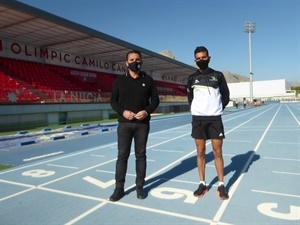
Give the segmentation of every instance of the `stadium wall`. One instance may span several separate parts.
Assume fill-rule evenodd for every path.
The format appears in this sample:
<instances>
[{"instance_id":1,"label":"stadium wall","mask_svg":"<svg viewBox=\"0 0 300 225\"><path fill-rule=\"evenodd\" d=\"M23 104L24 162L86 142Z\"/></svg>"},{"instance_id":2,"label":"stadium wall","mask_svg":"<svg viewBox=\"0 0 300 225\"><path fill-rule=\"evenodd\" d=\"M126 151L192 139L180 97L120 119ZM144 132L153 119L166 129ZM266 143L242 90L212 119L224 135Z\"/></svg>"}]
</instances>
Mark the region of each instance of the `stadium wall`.
<instances>
[{"instance_id":1,"label":"stadium wall","mask_svg":"<svg viewBox=\"0 0 300 225\"><path fill-rule=\"evenodd\" d=\"M0 110L0 132L9 131L17 131L36 128L37 127L45 127L49 126L76 123L82 123L90 121L98 121L116 118L116 113L112 109L109 103L92 104L45 104L23 105L1 105ZM182 103L161 103L155 113L172 113L185 112L189 111L189 107L188 103L180 102Z\"/></svg>"}]
</instances>

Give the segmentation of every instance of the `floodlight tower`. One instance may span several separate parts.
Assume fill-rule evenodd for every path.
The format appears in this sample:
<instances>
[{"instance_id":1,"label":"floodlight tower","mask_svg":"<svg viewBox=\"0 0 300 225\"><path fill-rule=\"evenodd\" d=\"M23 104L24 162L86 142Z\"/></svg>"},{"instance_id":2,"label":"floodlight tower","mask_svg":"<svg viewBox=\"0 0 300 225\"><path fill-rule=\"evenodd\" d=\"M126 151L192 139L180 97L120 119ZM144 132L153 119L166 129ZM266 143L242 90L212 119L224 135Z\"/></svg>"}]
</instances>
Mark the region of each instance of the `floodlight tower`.
<instances>
[{"instance_id":1,"label":"floodlight tower","mask_svg":"<svg viewBox=\"0 0 300 225\"><path fill-rule=\"evenodd\" d=\"M253 82L252 61L252 57L251 40L251 33L254 33L256 28L256 23L254 22L246 21L245 24L245 28L244 32L248 33L249 41L249 61L250 73L249 77L250 81L249 80L250 88L250 101L252 104L253 100Z\"/></svg>"}]
</instances>

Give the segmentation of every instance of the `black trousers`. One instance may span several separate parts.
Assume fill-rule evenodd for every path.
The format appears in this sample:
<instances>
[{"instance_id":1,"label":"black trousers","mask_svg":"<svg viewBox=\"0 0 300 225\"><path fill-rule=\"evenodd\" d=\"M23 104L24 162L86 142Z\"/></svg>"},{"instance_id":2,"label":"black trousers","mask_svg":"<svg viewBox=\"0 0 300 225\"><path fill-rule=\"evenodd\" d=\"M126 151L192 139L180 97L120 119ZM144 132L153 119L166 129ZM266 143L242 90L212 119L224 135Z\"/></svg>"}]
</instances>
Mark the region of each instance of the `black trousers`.
<instances>
[{"instance_id":1,"label":"black trousers","mask_svg":"<svg viewBox=\"0 0 300 225\"><path fill-rule=\"evenodd\" d=\"M119 123L117 130L118 138L118 153L116 165L116 171L115 175L116 185L117 188L124 188L125 179L127 170L128 159L130 155L131 149L132 140L134 140L134 146L136 162L135 164L136 170L136 186L143 186L145 181L147 163L146 162L146 148L150 127L149 123L145 124L139 123Z\"/></svg>"}]
</instances>

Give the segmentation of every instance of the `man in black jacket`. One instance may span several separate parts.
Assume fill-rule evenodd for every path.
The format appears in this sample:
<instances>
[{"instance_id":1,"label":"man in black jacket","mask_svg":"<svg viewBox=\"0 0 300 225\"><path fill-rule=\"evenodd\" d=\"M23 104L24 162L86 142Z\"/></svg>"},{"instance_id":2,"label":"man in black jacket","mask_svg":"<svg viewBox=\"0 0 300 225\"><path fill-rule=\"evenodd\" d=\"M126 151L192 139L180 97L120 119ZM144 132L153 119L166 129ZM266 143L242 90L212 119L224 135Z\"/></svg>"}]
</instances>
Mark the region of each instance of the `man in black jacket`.
<instances>
[{"instance_id":1,"label":"man in black jacket","mask_svg":"<svg viewBox=\"0 0 300 225\"><path fill-rule=\"evenodd\" d=\"M188 77L187 86L187 90L188 100L191 106L192 122L192 133L191 135L195 140L197 151L197 161L200 184L198 188L194 193L194 196L198 197L202 197L208 190L205 179L205 166L206 140L210 139L211 141L215 161L215 165L219 182L217 192L220 199L224 200L229 198L224 185L224 163L222 153L222 149L223 139L225 138L224 129L221 116L225 107L229 102L229 90L223 73L214 70L208 67L210 59L209 52L203 45L195 49L194 53L195 61L199 69L194 73Z\"/></svg>"},{"instance_id":2,"label":"man in black jacket","mask_svg":"<svg viewBox=\"0 0 300 225\"><path fill-rule=\"evenodd\" d=\"M150 126L149 122L151 118L149 114L153 113L159 104L159 97L155 83L152 77L141 71L142 61L141 52L134 50L127 52L126 59L126 65L128 69L126 74L117 77L114 83L110 99L111 107L118 113L118 127L117 131L118 139L118 153L116 167L115 180L116 180L114 192L109 199L111 201L117 201L124 196L124 186L127 169L128 160L130 153L132 140L134 140L136 163L136 186L137 198L142 199L147 198L143 188L146 174L146 147Z\"/></svg>"}]
</instances>

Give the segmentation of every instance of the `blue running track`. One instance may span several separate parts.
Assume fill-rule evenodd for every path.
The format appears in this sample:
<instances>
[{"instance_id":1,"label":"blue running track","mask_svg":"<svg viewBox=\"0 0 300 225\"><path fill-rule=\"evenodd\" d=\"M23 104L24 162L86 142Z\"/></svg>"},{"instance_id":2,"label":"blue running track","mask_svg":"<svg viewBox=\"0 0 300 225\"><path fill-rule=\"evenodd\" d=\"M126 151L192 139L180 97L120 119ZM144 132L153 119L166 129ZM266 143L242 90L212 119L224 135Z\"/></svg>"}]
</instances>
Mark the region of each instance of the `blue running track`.
<instances>
[{"instance_id":1,"label":"blue running track","mask_svg":"<svg viewBox=\"0 0 300 225\"><path fill-rule=\"evenodd\" d=\"M209 185L209 191L201 198L193 197L193 191L198 187L199 181L196 163L196 152L194 142L190 135L191 129L191 117L189 113L153 117L151 124L151 131L148 142L147 175L145 188L148 195L144 200L137 199L134 184L135 180L134 153L130 157L126 180L126 195L119 201L114 203L107 200L114 190L114 175L117 150L116 133L116 126L111 126L104 132L98 129L91 129L84 135L69 131L61 132L66 138L56 140L48 137L55 134L38 136L38 140L32 144L18 146L6 140L0 140L0 163L17 165L15 167L0 172L0 225L7 225L171 225L300 225L300 103L279 104L279 103L253 108L243 109L227 108L223 117L226 136L223 148L225 167L225 183L229 191L230 199L225 201L219 200L216 193L217 178L210 142L207 142L207 152L206 181ZM27 139L35 138L29 135Z\"/></svg>"}]
</instances>

